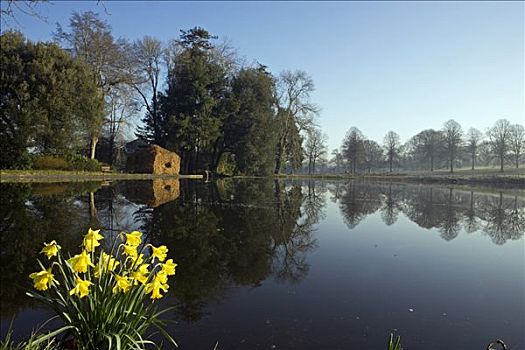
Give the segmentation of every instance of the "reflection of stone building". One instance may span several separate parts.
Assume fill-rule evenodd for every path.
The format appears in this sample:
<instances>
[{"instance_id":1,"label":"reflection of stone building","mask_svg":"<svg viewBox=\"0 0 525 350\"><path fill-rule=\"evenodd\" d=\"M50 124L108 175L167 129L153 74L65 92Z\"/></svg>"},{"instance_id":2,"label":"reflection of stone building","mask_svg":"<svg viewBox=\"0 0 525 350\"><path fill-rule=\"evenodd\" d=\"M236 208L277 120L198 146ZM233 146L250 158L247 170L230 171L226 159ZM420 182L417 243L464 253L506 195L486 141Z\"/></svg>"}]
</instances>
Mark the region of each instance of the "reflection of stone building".
<instances>
[{"instance_id":1,"label":"reflection of stone building","mask_svg":"<svg viewBox=\"0 0 525 350\"><path fill-rule=\"evenodd\" d=\"M156 179L149 181L128 181L124 183L124 194L126 198L135 203L142 203L152 207L157 207L168 202L176 200L180 194L180 183L178 179Z\"/></svg>"},{"instance_id":2,"label":"reflection of stone building","mask_svg":"<svg viewBox=\"0 0 525 350\"><path fill-rule=\"evenodd\" d=\"M135 147L127 157L126 164L126 171L133 173L161 174L170 175L175 175L179 173L180 167L180 157L175 153L156 145L138 145Z\"/></svg>"}]
</instances>

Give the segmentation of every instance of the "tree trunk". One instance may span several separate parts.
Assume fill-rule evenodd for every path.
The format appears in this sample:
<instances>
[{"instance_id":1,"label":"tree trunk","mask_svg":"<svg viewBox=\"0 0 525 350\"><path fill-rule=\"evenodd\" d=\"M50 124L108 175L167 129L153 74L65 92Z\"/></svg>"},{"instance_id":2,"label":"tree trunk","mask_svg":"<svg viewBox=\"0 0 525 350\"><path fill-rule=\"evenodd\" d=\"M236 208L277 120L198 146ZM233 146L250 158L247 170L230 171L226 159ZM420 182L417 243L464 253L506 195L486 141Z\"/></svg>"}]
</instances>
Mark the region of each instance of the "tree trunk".
<instances>
[{"instance_id":1,"label":"tree trunk","mask_svg":"<svg viewBox=\"0 0 525 350\"><path fill-rule=\"evenodd\" d=\"M282 166L282 159L284 155L284 148L282 144L282 141L279 141L276 158L276 163L274 171L275 174L279 174L281 170Z\"/></svg>"},{"instance_id":2,"label":"tree trunk","mask_svg":"<svg viewBox=\"0 0 525 350\"><path fill-rule=\"evenodd\" d=\"M390 157L389 162L390 173L392 173L393 168L392 165L393 161L392 157Z\"/></svg>"},{"instance_id":3,"label":"tree trunk","mask_svg":"<svg viewBox=\"0 0 525 350\"><path fill-rule=\"evenodd\" d=\"M114 137L110 137L109 144L109 162L112 167L114 163Z\"/></svg>"},{"instance_id":4,"label":"tree trunk","mask_svg":"<svg viewBox=\"0 0 525 350\"><path fill-rule=\"evenodd\" d=\"M503 155L501 156L500 157L500 172L503 172L504 164L504 159Z\"/></svg>"},{"instance_id":5,"label":"tree trunk","mask_svg":"<svg viewBox=\"0 0 525 350\"><path fill-rule=\"evenodd\" d=\"M162 147L165 147L164 143L161 137L160 128L159 114L158 111L157 102L156 91L154 91L153 94L153 113L152 114L154 133L154 142L158 145Z\"/></svg>"},{"instance_id":6,"label":"tree trunk","mask_svg":"<svg viewBox=\"0 0 525 350\"><path fill-rule=\"evenodd\" d=\"M90 159L95 159L96 145L97 147L98 140L98 136L94 136L94 134L91 138L90 143Z\"/></svg>"},{"instance_id":7,"label":"tree trunk","mask_svg":"<svg viewBox=\"0 0 525 350\"><path fill-rule=\"evenodd\" d=\"M476 156L472 155L472 170L476 169L475 168L475 157Z\"/></svg>"},{"instance_id":8,"label":"tree trunk","mask_svg":"<svg viewBox=\"0 0 525 350\"><path fill-rule=\"evenodd\" d=\"M90 217L91 221L94 222L97 218L97 210L95 204L95 197L94 192L89 192L89 199Z\"/></svg>"}]
</instances>

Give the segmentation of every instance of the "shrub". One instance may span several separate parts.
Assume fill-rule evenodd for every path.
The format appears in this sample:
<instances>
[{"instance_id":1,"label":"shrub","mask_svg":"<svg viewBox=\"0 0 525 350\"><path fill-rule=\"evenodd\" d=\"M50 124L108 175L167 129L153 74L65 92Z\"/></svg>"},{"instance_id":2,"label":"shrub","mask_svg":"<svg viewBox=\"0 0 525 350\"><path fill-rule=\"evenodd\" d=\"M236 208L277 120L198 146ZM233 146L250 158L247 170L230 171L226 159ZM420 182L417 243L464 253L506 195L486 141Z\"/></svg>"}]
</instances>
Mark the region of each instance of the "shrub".
<instances>
[{"instance_id":1,"label":"shrub","mask_svg":"<svg viewBox=\"0 0 525 350\"><path fill-rule=\"evenodd\" d=\"M84 171L101 171L102 163L95 159L91 159L83 156L78 155L74 155L69 158L69 161L71 165L73 170Z\"/></svg>"},{"instance_id":2,"label":"shrub","mask_svg":"<svg viewBox=\"0 0 525 350\"><path fill-rule=\"evenodd\" d=\"M71 164L67 160L59 156L45 155L34 156L32 164L33 169L42 170L71 170Z\"/></svg>"},{"instance_id":3,"label":"shrub","mask_svg":"<svg viewBox=\"0 0 525 350\"><path fill-rule=\"evenodd\" d=\"M107 252L101 248L97 251L104 237L96 230L89 229L88 234L84 237L81 253L65 259L59 245L54 241L45 244L41 252L52 262L47 268L38 260L41 270L30 275L38 292L27 292L29 296L44 302L52 308L64 323L63 329L80 349L143 349L147 344L156 345L144 336L147 331L155 328L176 346L175 340L165 331L165 323L159 319L160 315L170 309L158 311L154 301L162 297L168 289L168 277L174 275L176 264L170 259L166 260L168 249L164 246L157 247L143 243L140 232L123 233L114 240Z\"/></svg>"},{"instance_id":4,"label":"shrub","mask_svg":"<svg viewBox=\"0 0 525 350\"><path fill-rule=\"evenodd\" d=\"M101 171L102 165L99 161L82 156L78 155L73 155L65 157L58 156L52 155L39 155L33 157L32 164L32 168L38 170L65 170L88 171L94 172L97 171Z\"/></svg>"}]
</instances>

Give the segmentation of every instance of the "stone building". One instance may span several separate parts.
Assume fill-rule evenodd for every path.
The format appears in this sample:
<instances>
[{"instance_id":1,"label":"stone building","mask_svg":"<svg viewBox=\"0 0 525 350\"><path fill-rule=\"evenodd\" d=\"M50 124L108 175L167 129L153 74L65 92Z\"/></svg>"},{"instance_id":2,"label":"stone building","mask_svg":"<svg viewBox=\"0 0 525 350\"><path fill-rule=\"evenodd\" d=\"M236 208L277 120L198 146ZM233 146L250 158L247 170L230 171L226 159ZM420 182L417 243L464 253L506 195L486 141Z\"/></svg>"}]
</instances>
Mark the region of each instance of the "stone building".
<instances>
[{"instance_id":1,"label":"stone building","mask_svg":"<svg viewBox=\"0 0 525 350\"><path fill-rule=\"evenodd\" d=\"M138 173L164 175L175 175L179 174L180 168L180 157L175 153L156 145L141 145L131 153L127 155L126 164L126 171L130 173Z\"/></svg>"}]
</instances>

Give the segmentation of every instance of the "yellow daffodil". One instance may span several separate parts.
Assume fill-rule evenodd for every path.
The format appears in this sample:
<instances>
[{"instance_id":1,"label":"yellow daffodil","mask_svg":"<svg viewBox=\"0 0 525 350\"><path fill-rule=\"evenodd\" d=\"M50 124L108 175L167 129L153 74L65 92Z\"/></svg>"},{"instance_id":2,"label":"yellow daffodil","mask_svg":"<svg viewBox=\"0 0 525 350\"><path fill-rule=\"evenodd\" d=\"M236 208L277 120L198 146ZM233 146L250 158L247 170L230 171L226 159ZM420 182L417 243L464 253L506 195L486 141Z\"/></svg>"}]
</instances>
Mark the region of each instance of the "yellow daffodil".
<instances>
[{"instance_id":1,"label":"yellow daffodil","mask_svg":"<svg viewBox=\"0 0 525 350\"><path fill-rule=\"evenodd\" d=\"M51 271L51 267L50 269L39 271L41 272L36 272L29 275L30 278L33 279L34 285L35 288L40 291L44 291L51 287L54 283L59 283L55 281L54 276Z\"/></svg>"},{"instance_id":2,"label":"yellow daffodil","mask_svg":"<svg viewBox=\"0 0 525 350\"><path fill-rule=\"evenodd\" d=\"M158 279L162 284L166 284L168 280L168 276L166 272L162 270L161 270L155 275L155 279Z\"/></svg>"},{"instance_id":3,"label":"yellow daffodil","mask_svg":"<svg viewBox=\"0 0 525 350\"><path fill-rule=\"evenodd\" d=\"M76 255L68 260L68 262L71 266L75 272L87 272L88 266L94 267L94 265L91 261L91 259L89 255L88 255L86 251L84 251L80 254Z\"/></svg>"},{"instance_id":4,"label":"yellow daffodil","mask_svg":"<svg viewBox=\"0 0 525 350\"><path fill-rule=\"evenodd\" d=\"M123 246L123 253L128 256L132 258L136 258L138 257L137 248L136 246L132 246L125 244L121 246Z\"/></svg>"},{"instance_id":5,"label":"yellow daffodil","mask_svg":"<svg viewBox=\"0 0 525 350\"><path fill-rule=\"evenodd\" d=\"M128 277L122 276L115 274L116 283L114 287L113 288L113 293L117 293L120 290L124 292L124 293L128 292L132 285L129 281Z\"/></svg>"},{"instance_id":6,"label":"yellow daffodil","mask_svg":"<svg viewBox=\"0 0 525 350\"><path fill-rule=\"evenodd\" d=\"M103 252L100 260L99 261L97 268L95 272L95 277L98 278L100 277L100 272L110 271L114 271L114 269L121 263L118 261L112 256L104 252Z\"/></svg>"},{"instance_id":7,"label":"yellow daffodil","mask_svg":"<svg viewBox=\"0 0 525 350\"><path fill-rule=\"evenodd\" d=\"M144 254L140 254L134 257L131 257L132 262L135 266L135 267L139 266L143 263L144 259Z\"/></svg>"},{"instance_id":8,"label":"yellow daffodil","mask_svg":"<svg viewBox=\"0 0 525 350\"><path fill-rule=\"evenodd\" d=\"M115 258L109 254L108 254L104 252L102 254L102 262L105 267L109 271L114 271L114 269L121 263L115 259L117 258Z\"/></svg>"},{"instance_id":9,"label":"yellow daffodil","mask_svg":"<svg viewBox=\"0 0 525 350\"><path fill-rule=\"evenodd\" d=\"M104 238L100 233L99 235L100 230L93 230L89 227L88 233L84 238L83 242L84 246L88 253L89 252L93 252L96 247L100 246L99 240L101 240Z\"/></svg>"},{"instance_id":10,"label":"yellow daffodil","mask_svg":"<svg viewBox=\"0 0 525 350\"><path fill-rule=\"evenodd\" d=\"M83 280L79 277L77 275L76 280L76 284L74 288L70 290L69 294L72 295L77 294L81 299L89 294L89 288L91 284L93 283L87 280Z\"/></svg>"},{"instance_id":11,"label":"yellow daffodil","mask_svg":"<svg viewBox=\"0 0 525 350\"><path fill-rule=\"evenodd\" d=\"M137 247L138 246L142 243L142 238L141 240L142 234L142 233L138 231L132 231L134 232L124 234L126 235L126 245L131 246Z\"/></svg>"},{"instance_id":12,"label":"yellow daffodil","mask_svg":"<svg viewBox=\"0 0 525 350\"><path fill-rule=\"evenodd\" d=\"M151 293L151 299L159 299L163 297L164 296L160 293L160 289L167 293L169 286L165 283L163 283L161 279L157 278L158 274L153 280L152 282L148 283L145 287L145 291L147 294Z\"/></svg>"},{"instance_id":13,"label":"yellow daffodil","mask_svg":"<svg viewBox=\"0 0 525 350\"><path fill-rule=\"evenodd\" d=\"M135 282L133 283L139 282L143 284L147 282L149 274L149 269L148 271L149 264L141 264L138 269L132 273L132 276Z\"/></svg>"},{"instance_id":14,"label":"yellow daffodil","mask_svg":"<svg viewBox=\"0 0 525 350\"><path fill-rule=\"evenodd\" d=\"M157 247L151 246L152 250L152 256L158 258L159 261L162 262L165 260L167 255L168 249L165 245L161 245L163 246Z\"/></svg>"},{"instance_id":15,"label":"yellow daffodil","mask_svg":"<svg viewBox=\"0 0 525 350\"><path fill-rule=\"evenodd\" d=\"M56 242L55 240L54 240L49 243L44 243L44 248L42 248L41 253L46 255L48 258L49 259L54 256L56 256L61 248Z\"/></svg>"},{"instance_id":16,"label":"yellow daffodil","mask_svg":"<svg viewBox=\"0 0 525 350\"><path fill-rule=\"evenodd\" d=\"M164 271L168 276L175 275L175 269L177 265L177 264L173 262L173 259L169 259L165 262L167 263L162 264L162 271Z\"/></svg>"}]
</instances>

